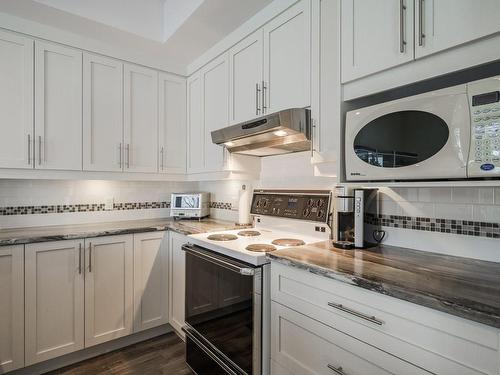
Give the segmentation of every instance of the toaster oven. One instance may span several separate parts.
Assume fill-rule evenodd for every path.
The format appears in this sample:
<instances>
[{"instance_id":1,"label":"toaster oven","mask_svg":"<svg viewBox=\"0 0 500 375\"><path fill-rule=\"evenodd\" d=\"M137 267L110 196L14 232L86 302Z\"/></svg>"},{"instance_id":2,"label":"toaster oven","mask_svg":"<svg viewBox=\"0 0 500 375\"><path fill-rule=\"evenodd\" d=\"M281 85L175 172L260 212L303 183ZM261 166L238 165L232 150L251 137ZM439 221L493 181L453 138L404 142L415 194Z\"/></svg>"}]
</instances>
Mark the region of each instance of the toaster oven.
<instances>
[{"instance_id":1,"label":"toaster oven","mask_svg":"<svg viewBox=\"0 0 500 375\"><path fill-rule=\"evenodd\" d=\"M202 192L200 193L173 193L171 196L171 215L174 219L181 218L195 218L200 219L209 216L210 212L210 193Z\"/></svg>"}]
</instances>

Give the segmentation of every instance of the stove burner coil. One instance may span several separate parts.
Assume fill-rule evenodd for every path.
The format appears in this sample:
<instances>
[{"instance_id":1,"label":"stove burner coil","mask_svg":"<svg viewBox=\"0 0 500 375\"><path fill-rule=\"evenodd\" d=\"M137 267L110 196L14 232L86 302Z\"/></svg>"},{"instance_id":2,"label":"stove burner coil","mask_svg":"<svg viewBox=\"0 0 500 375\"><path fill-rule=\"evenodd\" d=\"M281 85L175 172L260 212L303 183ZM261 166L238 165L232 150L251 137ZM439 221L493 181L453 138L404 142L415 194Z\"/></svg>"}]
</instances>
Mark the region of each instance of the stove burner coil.
<instances>
[{"instance_id":1,"label":"stove burner coil","mask_svg":"<svg viewBox=\"0 0 500 375\"><path fill-rule=\"evenodd\" d=\"M258 231L252 230L245 230L237 233L239 236L248 237L258 236L262 234Z\"/></svg>"},{"instance_id":2,"label":"stove burner coil","mask_svg":"<svg viewBox=\"0 0 500 375\"><path fill-rule=\"evenodd\" d=\"M282 238L272 241L272 244L280 246L298 246L305 245L305 243L304 241L300 239L288 238Z\"/></svg>"},{"instance_id":3,"label":"stove burner coil","mask_svg":"<svg viewBox=\"0 0 500 375\"><path fill-rule=\"evenodd\" d=\"M268 244L251 244L246 247L246 250L254 252L269 252L273 251L277 249L275 246Z\"/></svg>"},{"instance_id":4,"label":"stove burner coil","mask_svg":"<svg viewBox=\"0 0 500 375\"><path fill-rule=\"evenodd\" d=\"M217 241L229 241L236 240L238 237L236 235L232 234L212 234L207 237L208 240Z\"/></svg>"}]
</instances>

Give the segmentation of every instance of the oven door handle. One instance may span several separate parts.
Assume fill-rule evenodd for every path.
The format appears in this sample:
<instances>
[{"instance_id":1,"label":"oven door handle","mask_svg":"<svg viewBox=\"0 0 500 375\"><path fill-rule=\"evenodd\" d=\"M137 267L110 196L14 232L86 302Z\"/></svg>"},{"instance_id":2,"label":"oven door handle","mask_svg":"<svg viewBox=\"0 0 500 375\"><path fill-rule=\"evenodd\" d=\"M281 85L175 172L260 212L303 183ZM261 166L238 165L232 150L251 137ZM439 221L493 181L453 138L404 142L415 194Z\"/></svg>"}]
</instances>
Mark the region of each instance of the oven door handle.
<instances>
[{"instance_id":1,"label":"oven door handle","mask_svg":"<svg viewBox=\"0 0 500 375\"><path fill-rule=\"evenodd\" d=\"M187 244L182 246L182 250L191 254L198 257L223 267L234 272L236 272L244 276L254 276L255 272L254 268L247 267L243 267L238 263L234 263L229 260L219 258L219 257L212 256L206 252L202 252L191 246Z\"/></svg>"}]
</instances>

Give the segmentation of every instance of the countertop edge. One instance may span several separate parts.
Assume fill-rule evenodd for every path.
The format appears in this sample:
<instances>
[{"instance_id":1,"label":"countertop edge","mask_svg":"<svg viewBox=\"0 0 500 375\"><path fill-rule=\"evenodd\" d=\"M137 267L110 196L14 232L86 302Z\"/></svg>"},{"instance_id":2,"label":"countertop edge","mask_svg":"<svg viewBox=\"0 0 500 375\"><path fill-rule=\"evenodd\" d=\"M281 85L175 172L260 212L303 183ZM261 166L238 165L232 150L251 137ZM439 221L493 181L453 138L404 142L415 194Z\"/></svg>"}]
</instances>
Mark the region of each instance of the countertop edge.
<instances>
[{"instance_id":1,"label":"countertop edge","mask_svg":"<svg viewBox=\"0 0 500 375\"><path fill-rule=\"evenodd\" d=\"M270 253L266 254L270 260L291 267L301 269L316 275L332 279L338 281L370 291L409 302L458 317L500 329L500 316L490 314L457 304L450 301L444 301L433 295L414 292L410 293L403 288L386 283L376 282L341 272L337 272L317 265L303 263L297 260L288 258Z\"/></svg>"}]
</instances>

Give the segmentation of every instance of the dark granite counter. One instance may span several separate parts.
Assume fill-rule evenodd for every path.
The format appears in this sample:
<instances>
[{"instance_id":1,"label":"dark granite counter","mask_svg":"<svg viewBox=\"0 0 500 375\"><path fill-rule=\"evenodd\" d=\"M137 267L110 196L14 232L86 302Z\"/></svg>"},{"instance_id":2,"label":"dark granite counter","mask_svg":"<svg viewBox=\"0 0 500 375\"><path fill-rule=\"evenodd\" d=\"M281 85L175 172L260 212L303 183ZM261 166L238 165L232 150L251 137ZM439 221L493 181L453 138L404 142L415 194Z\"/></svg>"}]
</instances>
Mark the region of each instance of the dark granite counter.
<instances>
[{"instance_id":1,"label":"dark granite counter","mask_svg":"<svg viewBox=\"0 0 500 375\"><path fill-rule=\"evenodd\" d=\"M52 241L69 239L88 238L112 235L126 234L157 231L171 230L183 234L192 234L241 228L235 224L236 223L212 219L204 219L200 221L186 220L175 221L167 218L165 219L155 219L122 221L102 223L57 226L31 227L0 230L0 246Z\"/></svg>"},{"instance_id":2,"label":"dark granite counter","mask_svg":"<svg viewBox=\"0 0 500 375\"><path fill-rule=\"evenodd\" d=\"M500 328L500 263L490 262L389 246L380 246L362 250L344 250L336 248L328 241L308 245L278 250L267 255L270 259L284 264L304 269L310 272L351 284L369 290L404 300L498 328Z\"/></svg>"}]
</instances>

